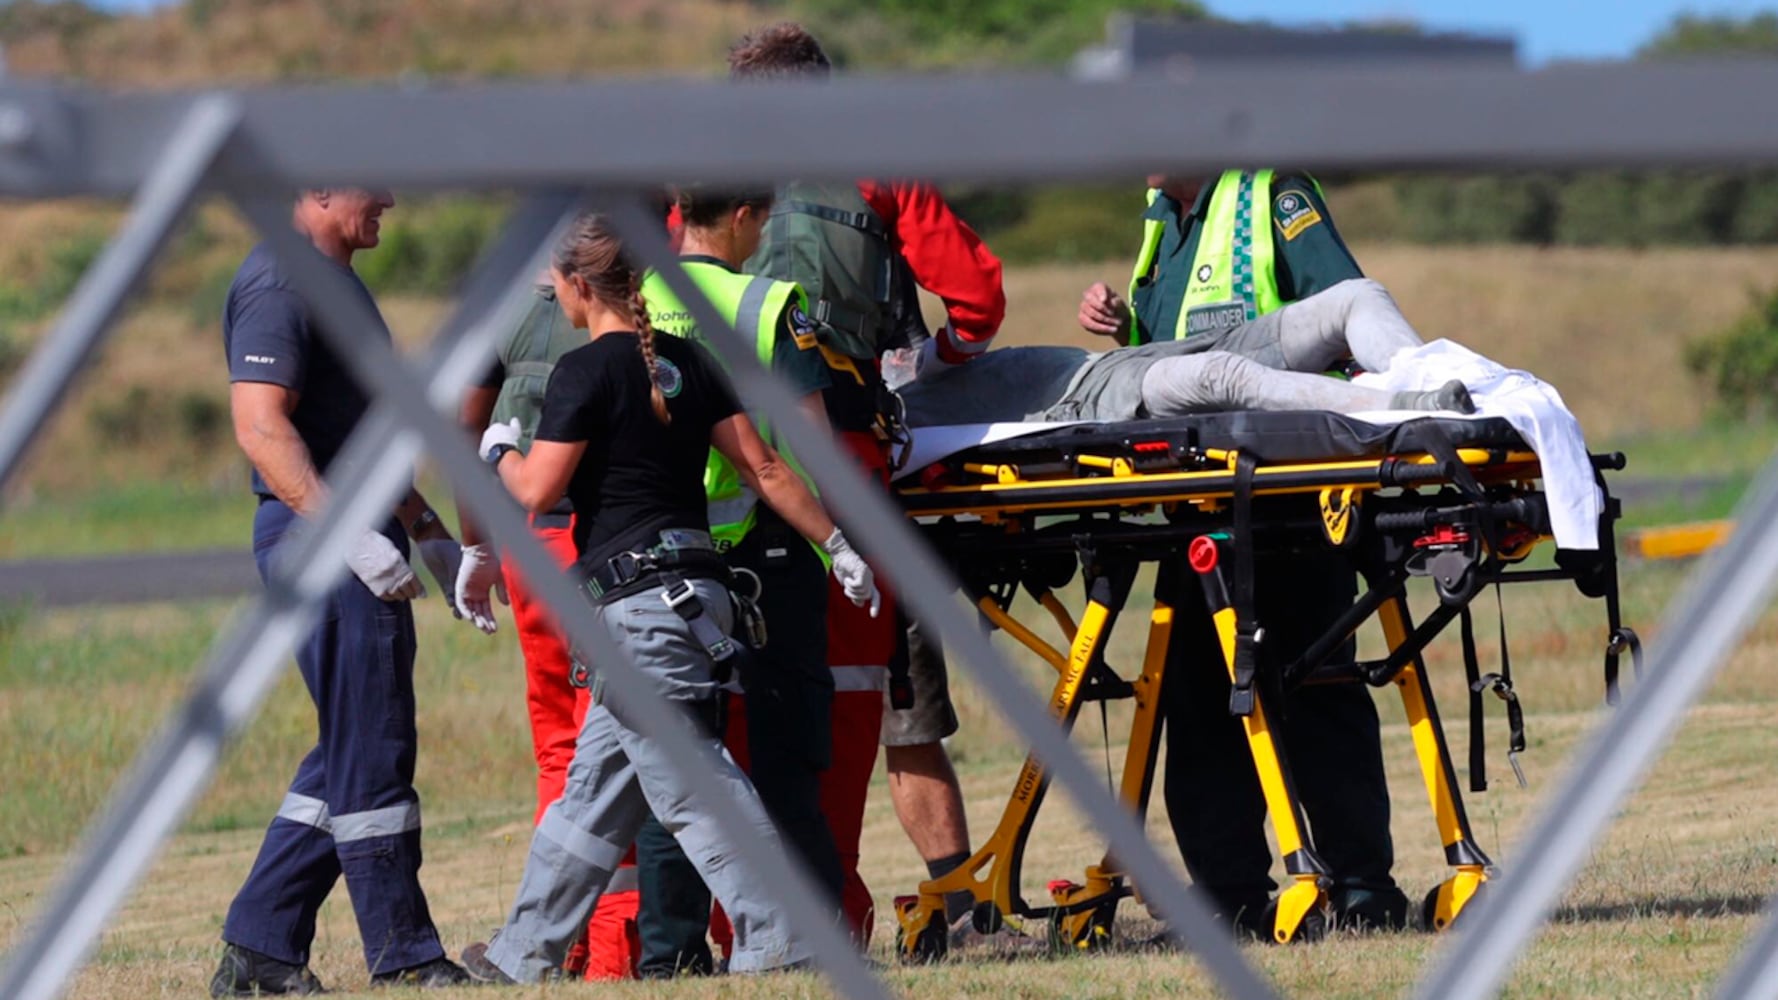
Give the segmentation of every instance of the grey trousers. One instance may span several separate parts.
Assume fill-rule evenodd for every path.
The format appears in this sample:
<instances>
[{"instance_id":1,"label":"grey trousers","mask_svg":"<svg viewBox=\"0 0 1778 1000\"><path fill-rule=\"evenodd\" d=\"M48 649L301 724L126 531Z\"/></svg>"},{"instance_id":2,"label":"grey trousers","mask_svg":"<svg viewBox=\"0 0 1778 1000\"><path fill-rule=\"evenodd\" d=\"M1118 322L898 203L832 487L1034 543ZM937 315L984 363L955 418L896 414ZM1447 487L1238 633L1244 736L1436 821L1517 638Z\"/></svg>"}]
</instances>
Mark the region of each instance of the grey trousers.
<instances>
[{"instance_id":1,"label":"grey trousers","mask_svg":"<svg viewBox=\"0 0 1778 1000\"><path fill-rule=\"evenodd\" d=\"M488 958L516 981L535 982L559 967L650 810L676 839L722 905L734 927L733 972L762 971L812 959L812 950L792 936L783 912L772 904L775 896L755 871L744 864L709 814L692 797L689 784L654 741L637 730L623 708L608 696L587 713L561 798L549 806L536 829L514 904L504 927L489 947ZM600 606L596 614L645 675L654 692L683 706L682 722L697 735L706 765L739 803L756 837L777 839L753 786L714 736L705 730L694 706L717 695L711 661L682 618L663 602L660 590L650 590ZM730 598L719 584L696 580L697 598L725 632L733 625Z\"/></svg>"},{"instance_id":2,"label":"grey trousers","mask_svg":"<svg viewBox=\"0 0 1778 1000\"><path fill-rule=\"evenodd\" d=\"M1346 413L1390 409L1394 400L1391 392L1365 388L1317 374L1350 353L1366 371L1385 372L1395 352L1424 343L1381 284L1369 279L1352 279L1220 334L1122 349L1095 356L1075 380L1062 400L1044 414L1047 419L1123 420L1229 410L1327 410Z\"/></svg>"}]
</instances>

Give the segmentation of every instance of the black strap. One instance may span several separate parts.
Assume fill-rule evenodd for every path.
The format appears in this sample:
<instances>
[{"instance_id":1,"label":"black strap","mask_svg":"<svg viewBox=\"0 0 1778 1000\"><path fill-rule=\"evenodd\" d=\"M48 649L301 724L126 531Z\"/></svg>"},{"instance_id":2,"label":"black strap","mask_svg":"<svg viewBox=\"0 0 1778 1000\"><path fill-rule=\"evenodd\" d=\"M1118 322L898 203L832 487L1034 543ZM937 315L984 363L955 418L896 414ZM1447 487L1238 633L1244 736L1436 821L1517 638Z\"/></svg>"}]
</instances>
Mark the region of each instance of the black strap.
<instances>
[{"instance_id":1,"label":"black strap","mask_svg":"<svg viewBox=\"0 0 1778 1000\"><path fill-rule=\"evenodd\" d=\"M1482 696L1484 686L1481 680L1474 636L1472 615L1469 605L1465 603L1460 613L1460 635L1469 696L1469 756L1470 792L1484 792L1487 787L1485 752L1484 706Z\"/></svg>"},{"instance_id":2,"label":"black strap","mask_svg":"<svg viewBox=\"0 0 1778 1000\"><path fill-rule=\"evenodd\" d=\"M773 207L771 215L804 214L864 232L880 240L889 241L890 234L880 219L870 212L852 212L811 202L796 200L778 201Z\"/></svg>"},{"instance_id":3,"label":"black strap","mask_svg":"<svg viewBox=\"0 0 1778 1000\"><path fill-rule=\"evenodd\" d=\"M1415 423L1419 441L1439 463L1445 475L1462 494L1473 499L1484 499L1485 494L1470 468L1461 460L1456 448L1443 430L1428 422Z\"/></svg>"},{"instance_id":4,"label":"black strap","mask_svg":"<svg viewBox=\"0 0 1778 1000\"><path fill-rule=\"evenodd\" d=\"M1520 788L1529 787L1517 757L1527 747L1523 709L1513 684L1501 586L1497 580L1496 587L1501 657L1501 670L1497 673L1480 674L1476 653L1470 609L1466 604L1461 613L1461 634L1470 701L1470 753L1471 791L1480 792L1486 789L1482 692L1491 691L1505 703L1509 729L1508 759Z\"/></svg>"},{"instance_id":5,"label":"black strap","mask_svg":"<svg viewBox=\"0 0 1778 1000\"><path fill-rule=\"evenodd\" d=\"M1252 484L1258 460L1246 452L1237 452L1233 489L1233 521L1230 544L1234 551L1235 576L1231 592L1231 604L1235 614L1236 633L1234 667L1230 698L1230 713L1234 716L1244 717L1252 714L1255 702L1253 686L1257 668L1257 646L1261 634L1254 613L1254 578L1252 524Z\"/></svg>"}]
</instances>

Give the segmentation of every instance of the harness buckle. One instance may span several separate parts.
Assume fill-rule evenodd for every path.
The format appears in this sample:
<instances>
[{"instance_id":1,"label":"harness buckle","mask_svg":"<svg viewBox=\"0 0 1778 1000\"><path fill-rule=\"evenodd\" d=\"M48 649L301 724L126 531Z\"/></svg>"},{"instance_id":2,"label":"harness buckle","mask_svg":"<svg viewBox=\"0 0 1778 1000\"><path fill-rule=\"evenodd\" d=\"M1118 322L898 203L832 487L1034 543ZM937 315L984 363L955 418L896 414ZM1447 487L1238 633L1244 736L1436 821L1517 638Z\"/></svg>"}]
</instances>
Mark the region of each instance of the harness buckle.
<instances>
[{"instance_id":1,"label":"harness buckle","mask_svg":"<svg viewBox=\"0 0 1778 1000\"><path fill-rule=\"evenodd\" d=\"M680 612L681 606L696 600L696 592L690 581L686 579L681 579L661 589L661 594L663 601L668 607L676 612ZM701 609L690 609L695 612Z\"/></svg>"}]
</instances>

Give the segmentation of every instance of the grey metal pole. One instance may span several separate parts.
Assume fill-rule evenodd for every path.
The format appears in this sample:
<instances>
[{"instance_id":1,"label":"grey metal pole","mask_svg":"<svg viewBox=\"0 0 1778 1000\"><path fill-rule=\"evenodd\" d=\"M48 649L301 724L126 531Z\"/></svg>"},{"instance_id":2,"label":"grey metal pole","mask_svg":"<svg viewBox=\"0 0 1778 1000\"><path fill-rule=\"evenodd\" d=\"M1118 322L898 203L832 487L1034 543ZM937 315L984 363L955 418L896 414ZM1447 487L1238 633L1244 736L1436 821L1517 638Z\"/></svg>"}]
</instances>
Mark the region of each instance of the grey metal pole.
<instances>
[{"instance_id":1,"label":"grey metal pole","mask_svg":"<svg viewBox=\"0 0 1778 1000\"><path fill-rule=\"evenodd\" d=\"M16 378L0 413L0 498L9 479L18 470L29 445L93 353L107 337L131 290L148 271L156 253L186 213L214 162L240 125L242 110L240 101L230 94L203 95L193 103L148 172L125 223L76 286L60 318Z\"/></svg>"},{"instance_id":2,"label":"grey metal pole","mask_svg":"<svg viewBox=\"0 0 1778 1000\"><path fill-rule=\"evenodd\" d=\"M1745 948L1737 962L1718 984L1716 995L1721 1000L1773 1000L1778 997L1778 906L1768 903L1766 918L1757 936Z\"/></svg>"},{"instance_id":3,"label":"grey metal pole","mask_svg":"<svg viewBox=\"0 0 1778 1000\"><path fill-rule=\"evenodd\" d=\"M1021 682L1018 675L950 598L958 587L881 487L867 482L831 437L817 431L779 380L755 357L753 345L727 322L684 270L638 199L628 197L609 204L613 221L634 254L654 267L704 331L713 349L726 365L738 393L751 410L765 415L819 484L825 504L853 538L863 539L874 564L891 575L898 598L911 606L923 622L938 628L946 648L960 654L1055 779L1066 789L1084 814L1095 819L1138 884L1203 960L1224 988L1239 999L1276 996L1240 954L1206 907L1162 861L1127 808L1102 789L1055 720Z\"/></svg>"},{"instance_id":4,"label":"grey metal pole","mask_svg":"<svg viewBox=\"0 0 1778 1000\"><path fill-rule=\"evenodd\" d=\"M1672 604L1650 648L1645 678L1588 742L1562 784L1552 792L1538 820L1503 877L1474 906L1415 995L1429 1000L1475 1000L1492 995L1510 970L1512 962L1573 878L1624 799L1631 793L1725 659L1770 600L1778 574L1778 459L1772 460L1739 506L1734 535L1707 560Z\"/></svg>"},{"instance_id":5,"label":"grey metal pole","mask_svg":"<svg viewBox=\"0 0 1778 1000\"><path fill-rule=\"evenodd\" d=\"M60 992L190 806L207 785L226 742L249 721L297 645L310 630L321 602L345 574L344 552L350 541L386 515L405 485L417 441L412 435L401 436L388 406L375 409L349 443L338 464L345 471L326 510L300 538L261 598L237 618L216 644L189 699L131 767L32 931L23 937L0 973L0 996L14 1000L49 1000ZM529 293L526 278L542 258L538 248L572 205L571 198L538 198L519 212L481 268L487 275L478 297L464 299L459 316L477 316L497 300L507 313ZM429 372L428 383L439 394L459 391L473 369L459 363L445 372ZM457 336L480 329L473 320L447 324L446 335ZM509 291L501 298L487 292L496 286ZM483 330L483 354L493 333Z\"/></svg>"},{"instance_id":6,"label":"grey metal pole","mask_svg":"<svg viewBox=\"0 0 1778 1000\"><path fill-rule=\"evenodd\" d=\"M820 899L822 894L806 872L788 857L781 842L757 835L669 704L656 694L582 600L577 584L559 569L530 532L515 505L462 438L460 430L442 421L428 404L428 395L391 351L373 337L354 336L353 332L375 328L375 318L344 281L287 223L274 202L236 194L237 205L278 255L295 288L315 311L325 337L361 382L397 411L409 430L417 432L484 530L516 560L531 585L581 648L591 651L605 682L605 689L673 761L739 854L782 894L776 898L840 991L856 1000L886 1000L887 995Z\"/></svg>"}]
</instances>

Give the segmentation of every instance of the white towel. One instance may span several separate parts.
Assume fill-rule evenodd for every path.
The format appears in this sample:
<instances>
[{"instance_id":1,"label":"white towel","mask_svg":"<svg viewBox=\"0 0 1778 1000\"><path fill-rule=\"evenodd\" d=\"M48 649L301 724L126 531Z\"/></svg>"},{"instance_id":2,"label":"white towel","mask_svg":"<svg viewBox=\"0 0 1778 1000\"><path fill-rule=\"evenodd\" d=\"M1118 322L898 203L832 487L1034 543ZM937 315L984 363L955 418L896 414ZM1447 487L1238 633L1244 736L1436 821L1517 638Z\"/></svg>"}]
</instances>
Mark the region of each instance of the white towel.
<instances>
[{"instance_id":1,"label":"white towel","mask_svg":"<svg viewBox=\"0 0 1778 1000\"><path fill-rule=\"evenodd\" d=\"M1555 389L1529 373L1505 367L1449 340L1440 339L1416 348L1397 351L1387 372L1362 374L1354 379L1355 384L1392 391L1432 390L1455 378L1464 382L1478 406L1479 416L1498 416L1508 421L1539 457L1553 530L1558 547L1566 549L1598 550L1598 523L1604 505L1580 426Z\"/></svg>"}]
</instances>

